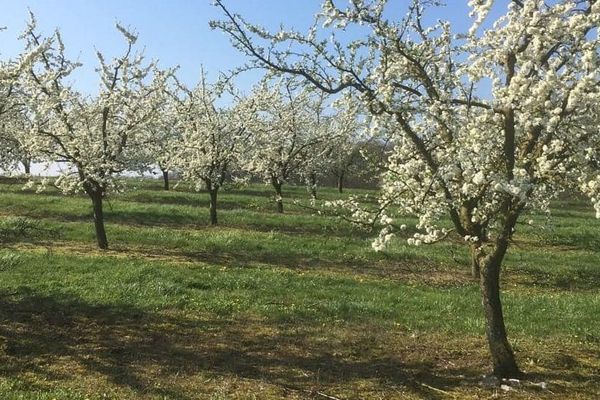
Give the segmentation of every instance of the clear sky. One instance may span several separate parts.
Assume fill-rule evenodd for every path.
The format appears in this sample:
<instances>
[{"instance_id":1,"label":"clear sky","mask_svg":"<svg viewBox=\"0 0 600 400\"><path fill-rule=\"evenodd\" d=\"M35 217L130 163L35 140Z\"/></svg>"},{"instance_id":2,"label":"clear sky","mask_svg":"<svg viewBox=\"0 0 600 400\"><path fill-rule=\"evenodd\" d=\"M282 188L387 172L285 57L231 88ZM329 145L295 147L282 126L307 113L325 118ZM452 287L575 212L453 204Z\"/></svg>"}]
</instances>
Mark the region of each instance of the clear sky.
<instances>
[{"instance_id":1,"label":"clear sky","mask_svg":"<svg viewBox=\"0 0 600 400\"><path fill-rule=\"evenodd\" d=\"M36 14L41 31L48 34L58 27L61 31L69 56L80 60L85 66L75 76L77 87L89 93L95 92L97 81L94 70L97 64L94 48L99 49L108 56L117 55L124 47L124 41L114 27L115 20L132 28L139 33L138 45L145 47L145 53L148 58L158 58L163 67L179 65L180 70L178 74L181 80L191 85L197 83L201 64L212 78L220 71L227 71L245 63L245 58L231 46L227 37L219 31L212 31L208 25L209 20L222 18L219 11L210 0L0 0L0 25L8 28L0 34L0 53L3 58L18 54L22 45L15 39L25 26L28 16L28 7ZM230 9L242 15L248 20L275 30L281 24L303 30L309 26L315 13L319 10L321 0L229 0L225 3ZM465 31L471 22L468 16L467 0L447 0L448 5L431 17L435 19L450 19L456 30ZM389 0L389 13L402 15L408 0ZM258 78L257 73L240 77L242 87L247 88Z\"/></svg>"}]
</instances>

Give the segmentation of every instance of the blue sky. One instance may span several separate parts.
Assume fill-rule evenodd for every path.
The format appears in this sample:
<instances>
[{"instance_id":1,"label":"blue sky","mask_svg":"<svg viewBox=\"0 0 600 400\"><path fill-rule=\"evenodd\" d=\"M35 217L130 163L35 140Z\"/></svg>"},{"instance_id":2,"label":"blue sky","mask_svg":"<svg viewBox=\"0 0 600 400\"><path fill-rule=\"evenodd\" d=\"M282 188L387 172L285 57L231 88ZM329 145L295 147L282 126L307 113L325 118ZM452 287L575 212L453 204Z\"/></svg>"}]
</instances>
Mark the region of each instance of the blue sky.
<instances>
[{"instance_id":1,"label":"blue sky","mask_svg":"<svg viewBox=\"0 0 600 400\"><path fill-rule=\"evenodd\" d=\"M216 77L219 71L226 71L243 64L246 59L233 48L224 34L208 27L209 20L222 17L218 9L211 5L211 0L0 0L0 26L6 26L7 30L0 33L0 53L3 58L13 56L19 52L21 44L15 39L25 26L29 8L36 14L40 29L45 33L51 33L56 27L60 29L69 55L80 60L85 65L75 76L77 87L89 93L95 92L97 81L94 71L96 64L95 47L109 56L117 55L124 47L124 41L114 27L115 20L139 32L139 45L145 47L146 57L159 59L163 67L179 65L180 69L178 74L181 80L191 85L197 83L201 64L211 77ZM315 13L319 10L321 0L230 0L225 3L232 10L243 15L248 20L275 30L281 24L303 30L309 26ZM466 0L446 0L450 5L430 16L435 19L449 19L457 30L466 30L470 23ZM389 13L401 15L408 0L389 0ZM257 73L240 77L242 87L246 88L257 79Z\"/></svg>"}]
</instances>

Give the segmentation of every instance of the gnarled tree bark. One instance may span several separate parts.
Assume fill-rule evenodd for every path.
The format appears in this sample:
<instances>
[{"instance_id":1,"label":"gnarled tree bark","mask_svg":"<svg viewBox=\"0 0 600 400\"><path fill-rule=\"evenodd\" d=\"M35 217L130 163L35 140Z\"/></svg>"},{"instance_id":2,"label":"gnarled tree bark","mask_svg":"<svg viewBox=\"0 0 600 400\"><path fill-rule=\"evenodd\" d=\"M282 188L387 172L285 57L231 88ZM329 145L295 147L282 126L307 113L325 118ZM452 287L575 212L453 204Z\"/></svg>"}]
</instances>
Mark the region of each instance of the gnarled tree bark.
<instances>
[{"instance_id":1,"label":"gnarled tree bark","mask_svg":"<svg viewBox=\"0 0 600 400\"><path fill-rule=\"evenodd\" d=\"M283 201L282 194L282 182L276 177L272 177L271 180L272 185L275 190L276 194L276 198L275 199L277 207L277 212L280 213L284 213Z\"/></svg>"},{"instance_id":2,"label":"gnarled tree bark","mask_svg":"<svg viewBox=\"0 0 600 400\"><path fill-rule=\"evenodd\" d=\"M97 192L93 192L90 195L93 205L93 216L94 220L97 243L99 248L103 250L108 249L108 243L107 236L105 228L104 220L103 205L103 196L102 192L98 191Z\"/></svg>"},{"instance_id":3,"label":"gnarled tree bark","mask_svg":"<svg viewBox=\"0 0 600 400\"><path fill-rule=\"evenodd\" d=\"M161 169L163 177L164 186L164 190L167 191L170 189L169 176L169 171L165 169Z\"/></svg>"},{"instance_id":4,"label":"gnarled tree bark","mask_svg":"<svg viewBox=\"0 0 600 400\"><path fill-rule=\"evenodd\" d=\"M217 202L218 188L209 188L210 204L210 225L215 226L213 225L217 225L218 221L217 216Z\"/></svg>"}]
</instances>

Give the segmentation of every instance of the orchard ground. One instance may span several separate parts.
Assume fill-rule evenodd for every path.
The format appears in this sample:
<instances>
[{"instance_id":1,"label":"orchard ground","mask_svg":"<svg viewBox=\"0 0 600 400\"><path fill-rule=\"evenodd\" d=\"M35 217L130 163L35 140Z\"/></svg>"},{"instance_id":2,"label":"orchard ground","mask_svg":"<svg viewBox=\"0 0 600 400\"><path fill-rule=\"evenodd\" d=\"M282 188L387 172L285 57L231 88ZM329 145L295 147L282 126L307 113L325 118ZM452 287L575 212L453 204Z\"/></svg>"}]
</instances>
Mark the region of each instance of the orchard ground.
<instances>
[{"instance_id":1,"label":"orchard ground","mask_svg":"<svg viewBox=\"0 0 600 400\"><path fill-rule=\"evenodd\" d=\"M0 254L0 397L4 399L329 399L544 398L574 399L597 398L600 390L600 223L587 203L574 200L557 202L552 219L532 215L533 225L520 224L503 271L503 298L509 334L519 362L532 382L546 382L546 390L530 385L515 386L508 392L480 384L489 364L478 285L470 277L468 250L460 242L410 248L402 236L385 254L371 251L372 234L331 216L315 216L310 209L291 203L295 199L308 206L308 195L303 187L285 187L286 215L276 214L270 187L259 185L220 193L219 227L208 228L208 195L179 188L165 193L161 181L128 181L129 192L110 198L105 210L110 251L96 251L90 203L88 197L66 197L51 190L41 194L22 190L24 184L6 179L0 186L0 224L5 233ZM24 223L15 216L38 222L29 239L9 235ZM332 188L319 191L322 199L340 198ZM413 227L416 220L407 216L405 223Z\"/></svg>"}]
</instances>

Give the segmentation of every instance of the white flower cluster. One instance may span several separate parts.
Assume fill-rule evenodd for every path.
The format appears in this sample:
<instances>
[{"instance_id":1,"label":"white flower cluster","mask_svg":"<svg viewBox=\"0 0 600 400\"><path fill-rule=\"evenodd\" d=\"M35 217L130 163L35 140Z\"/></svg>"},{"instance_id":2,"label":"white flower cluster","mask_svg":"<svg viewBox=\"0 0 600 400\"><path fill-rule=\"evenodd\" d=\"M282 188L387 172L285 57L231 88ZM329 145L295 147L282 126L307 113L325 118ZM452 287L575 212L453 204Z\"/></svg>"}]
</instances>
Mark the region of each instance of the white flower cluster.
<instances>
[{"instance_id":1,"label":"white flower cluster","mask_svg":"<svg viewBox=\"0 0 600 400\"><path fill-rule=\"evenodd\" d=\"M380 230L378 237L372 242L372 247L376 252L384 251L389 243L394 237L393 228L389 226L387 226Z\"/></svg>"},{"instance_id":2,"label":"white flower cluster","mask_svg":"<svg viewBox=\"0 0 600 400\"><path fill-rule=\"evenodd\" d=\"M489 13L494 2L494 0L469 0L468 5L472 10L470 14L471 17L475 17L475 20L469 31L471 35L475 34L477 30L485 19Z\"/></svg>"},{"instance_id":3,"label":"white flower cluster","mask_svg":"<svg viewBox=\"0 0 600 400\"><path fill-rule=\"evenodd\" d=\"M598 174L595 179L582 184L580 189L584 193L589 196L592 202L596 212L596 218L600 218L600 174Z\"/></svg>"}]
</instances>

